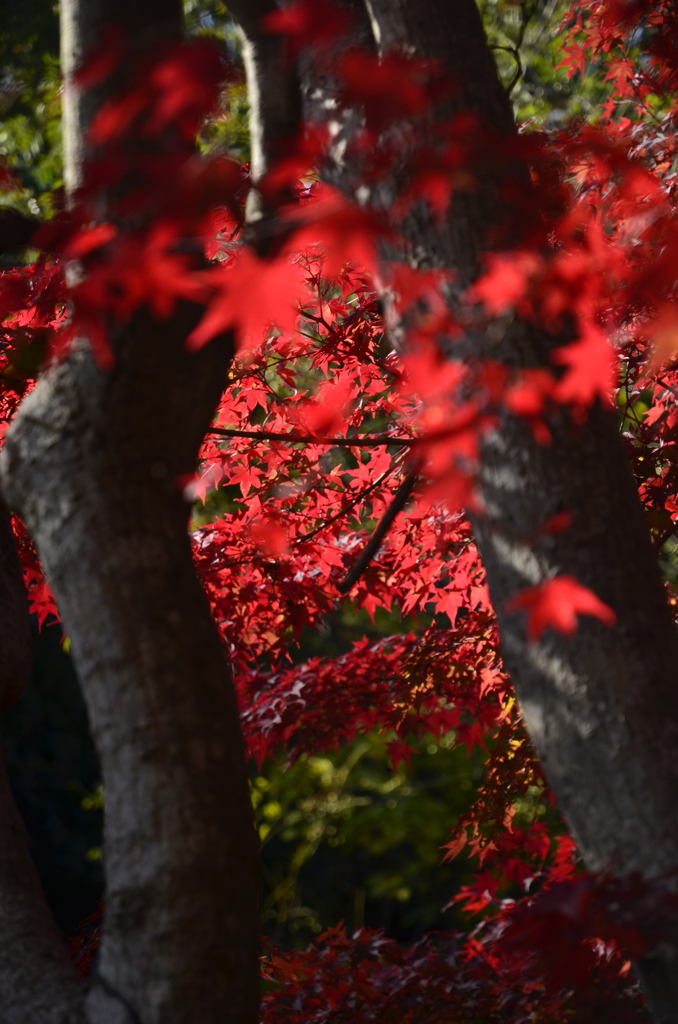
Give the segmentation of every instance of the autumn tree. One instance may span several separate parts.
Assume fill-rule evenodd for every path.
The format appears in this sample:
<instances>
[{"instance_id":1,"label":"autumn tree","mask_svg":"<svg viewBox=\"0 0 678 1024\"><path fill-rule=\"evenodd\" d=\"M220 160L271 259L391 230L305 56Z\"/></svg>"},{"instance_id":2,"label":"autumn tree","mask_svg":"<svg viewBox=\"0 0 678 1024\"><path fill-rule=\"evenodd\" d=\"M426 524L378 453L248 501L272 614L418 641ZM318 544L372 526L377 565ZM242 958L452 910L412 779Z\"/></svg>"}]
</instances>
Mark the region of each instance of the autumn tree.
<instances>
[{"instance_id":1,"label":"autumn tree","mask_svg":"<svg viewBox=\"0 0 678 1024\"><path fill-rule=\"evenodd\" d=\"M656 377L674 337L672 164L675 55L664 41L672 15L661 6L599 4L570 18L570 61L609 61L608 136L580 126L557 138L519 131L475 4L379 0L345 3L230 3L241 31L252 117L249 174L220 153L197 157L194 142L233 67L205 40L183 43L181 3L62 0L61 15L66 211L39 227L5 214L6 249L32 242L43 254L36 264L6 273L2 288L7 419L14 414L2 455L3 495L31 532L70 641L102 765L106 796L106 908L101 949L85 993L43 902L6 785L4 791L0 983L7 1021L255 1021L258 1011L256 844L232 664L249 751L261 758L282 743L292 755L376 724L394 729L393 757L406 756L409 731L456 732L464 743L501 738L484 793L509 814L511 779L524 790L542 775L516 730L518 717L499 658L483 570L501 635L501 651L545 776L590 871L603 872L608 904L635 906L631 950L656 1021L678 1020L674 925L656 910L672 901L660 884L678 865L673 811L676 641L673 616L643 507L661 513L652 529L664 551L678 510L671 505L672 377ZM343 593L365 608L433 609L453 627L358 648L337 662L280 671L286 638L320 619ZM50 601L28 539L3 511L3 701L11 701L28 672L26 602L13 536L18 536L33 608ZM364 935L357 950L336 934L321 956L272 967L284 983L360 962L377 965L395 1000L403 955ZM468 1011L468 978L454 990L447 956L424 955L441 1019ZM227 513L188 539L189 502L222 481L239 490ZM551 862L551 883L565 882L567 843L555 847L537 826L524 836L523 864ZM11 354L46 334L51 354L37 387L17 386ZM514 974L487 990L486 1020L524 1013L523 982ZM609 397L617 359L626 395L624 440ZM497 948L525 956L525 936L542 936L528 919ZM291 1020L298 996L266 1004L267 1020ZM650 419L635 399L654 372ZM507 828L491 845L506 855L519 834ZM487 855L476 815L464 838ZM578 881L578 905L593 905L593 883ZM620 936L598 917L591 938ZM606 334L622 338L613 357Z\"/></svg>"}]
</instances>

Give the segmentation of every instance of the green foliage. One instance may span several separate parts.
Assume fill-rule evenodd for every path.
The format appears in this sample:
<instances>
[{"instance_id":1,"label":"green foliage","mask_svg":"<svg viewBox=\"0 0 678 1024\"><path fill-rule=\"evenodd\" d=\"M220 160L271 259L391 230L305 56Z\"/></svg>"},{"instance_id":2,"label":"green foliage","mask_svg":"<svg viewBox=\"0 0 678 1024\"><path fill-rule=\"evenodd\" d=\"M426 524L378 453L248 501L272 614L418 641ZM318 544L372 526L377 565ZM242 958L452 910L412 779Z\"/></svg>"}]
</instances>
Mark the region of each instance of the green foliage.
<instances>
[{"instance_id":1,"label":"green foliage","mask_svg":"<svg viewBox=\"0 0 678 1024\"><path fill-rule=\"evenodd\" d=\"M502 80L510 92L518 124L528 124L533 128L557 128L565 121L574 117L595 121L600 105L609 94L609 89L598 76L588 75L583 78L579 73L568 79L565 69L558 67L564 56L562 48L568 32L559 30L569 6L566 0L479 0L486 30Z\"/></svg>"},{"instance_id":2,"label":"green foliage","mask_svg":"<svg viewBox=\"0 0 678 1024\"><path fill-rule=\"evenodd\" d=\"M243 71L241 80L232 82L226 86L222 97L221 112L206 125L199 141L202 152L227 151L242 163L248 162L250 157L249 128L249 105ZM218 0L185 0L184 9L186 31L190 35L213 36L226 45L229 57L236 67L241 66L241 47L238 29L225 5Z\"/></svg>"},{"instance_id":3,"label":"green foliage","mask_svg":"<svg viewBox=\"0 0 678 1024\"><path fill-rule=\"evenodd\" d=\"M62 183L58 47L58 8L55 3L23 2L5 0L0 38L0 63L3 70L0 82L0 160L16 179L17 187L7 192L0 192L0 205L11 205L34 215L49 216L54 212L54 192Z\"/></svg>"},{"instance_id":4,"label":"green foliage","mask_svg":"<svg viewBox=\"0 0 678 1024\"><path fill-rule=\"evenodd\" d=\"M222 101L222 112L205 127L200 140L202 150L208 152L219 150L228 152L241 163L248 163L250 158L249 113L249 105L246 87L244 81L234 83L225 89Z\"/></svg>"},{"instance_id":5,"label":"green foliage","mask_svg":"<svg viewBox=\"0 0 678 1024\"><path fill-rule=\"evenodd\" d=\"M61 134L58 3L5 1L2 6L2 22L0 28L0 165L10 171L16 183L14 187L0 191L0 207L9 206L42 218L50 218L60 203L59 192L63 185L63 165ZM223 111L205 129L200 141L203 150L227 150L243 163L249 159L248 103L244 80L228 85L223 94ZM233 21L225 6L217 0L185 0L186 29L189 35L213 35L225 42L234 65L240 63L238 34Z\"/></svg>"},{"instance_id":6,"label":"green foliage","mask_svg":"<svg viewBox=\"0 0 678 1024\"><path fill-rule=\"evenodd\" d=\"M184 15L186 32L190 35L206 34L215 36L221 39L227 38L228 45L237 46L235 41L237 33L234 21L228 10L227 5L218 0L184 0Z\"/></svg>"},{"instance_id":7,"label":"green foliage","mask_svg":"<svg viewBox=\"0 0 678 1024\"><path fill-rule=\"evenodd\" d=\"M402 761L394 770L387 755L387 738L373 734L358 738L349 748L300 759L292 765L268 762L252 782L252 796L260 839L263 882L262 912L264 933L284 944L304 945L312 935L343 919L349 928L384 927L398 939L412 939L435 927L453 928L460 923L453 910L441 911L459 886L465 866L463 859L441 867L441 850L457 818L470 807L481 772L479 757L469 758L451 735L439 745L431 738L421 743L409 769Z\"/></svg>"}]
</instances>

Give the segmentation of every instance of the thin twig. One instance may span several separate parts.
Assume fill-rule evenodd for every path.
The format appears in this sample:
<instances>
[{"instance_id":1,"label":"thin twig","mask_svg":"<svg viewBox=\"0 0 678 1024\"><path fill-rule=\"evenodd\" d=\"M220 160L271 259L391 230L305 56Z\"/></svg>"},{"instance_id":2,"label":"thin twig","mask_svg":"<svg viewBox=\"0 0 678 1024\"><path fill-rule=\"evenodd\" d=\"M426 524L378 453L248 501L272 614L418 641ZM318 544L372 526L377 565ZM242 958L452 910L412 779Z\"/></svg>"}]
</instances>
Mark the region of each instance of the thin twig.
<instances>
[{"instance_id":1,"label":"thin twig","mask_svg":"<svg viewBox=\"0 0 678 1024\"><path fill-rule=\"evenodd\" d=\"M515 46L492 44L489 49L506 52L513 58L516 63L516 70L511 81L505 88L506 95L510 97L515 86L523 75L523 70L522 61L518 50Z\"/></svg>"},{"instance_id":2,"label":"thin twig","mask_svg":"<svg viewBox=\"0 0 678 1024\"><path fill-rule=\"evenodd\" d=\"M320 437L297 434L293 432L271 432L263 430L247 430L213 427L206 433L227 437L242 437L260 441L270 440L294 444L300 443L352 448L375 447L389 445L397 445L403 447L415 447L434 443L450 439L469 430L479 418L476 410L467 410L454 425L416 437L408 437L396 435L366 435L360 438Z\"/></svg>"},{"instance_id":3,"label":"thin twig","mask_svg":"<svg viewBox=\"0 0 678 1024\"><path fill-rule=\"evenodd\" d=\"M336 513L317 527L300 537L295 542L295 546L299 544L310 540L347 514L357 505L363 500L389 476L395 471L398 465L398 461L395 461L390 467L379 476L369 485L356 495Z\"/></svg>"},{"instance_id":4,"label":"thin twig","mask_svg":"<svg viewBox=\"0 0 678 1024\"><path fill-rule=\"evenodd\" d=\"M298 443L324 445L352 448L373 447L388 445L411 446L421 443L421 439L415 438L390 435L382 435L366 436L359 439L335 437L318 437L285 432L272 432L261 430L244 430L228 428L211 428L207 434L216 434L220 436L249 438L256 440L270 440L294 444Z\"/></svg>"},{"instance_id":5,"label":"thin twig","mask_svg":"<svg viewBox=\"0 0 678 1024\"><path fill-rule=\"evenodd\" d=\"M418 478L420 463L416 462L409 471L396 491L388 508L379 522L357 561L347 574L343 581L339 584L338 589L341 594L347 594L364 574L370 563L378 552L392 524L409 499Z\"/></svg>"}]
</instances>

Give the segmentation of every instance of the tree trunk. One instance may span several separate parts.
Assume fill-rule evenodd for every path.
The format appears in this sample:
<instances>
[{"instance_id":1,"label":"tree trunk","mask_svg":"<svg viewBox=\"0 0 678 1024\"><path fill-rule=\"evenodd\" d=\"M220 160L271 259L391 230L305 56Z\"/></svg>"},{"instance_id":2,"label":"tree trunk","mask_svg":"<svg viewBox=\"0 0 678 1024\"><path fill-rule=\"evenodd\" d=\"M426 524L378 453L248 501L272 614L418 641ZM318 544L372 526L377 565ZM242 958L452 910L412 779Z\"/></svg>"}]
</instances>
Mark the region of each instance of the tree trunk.
<instances>
[{"instance_id":1,"label":"tree trunk","mask_svg":"<svg viewBox=\"0 0 678 1024\"><path fill-rule=\"evenodd\" d=\"M474 518L474 528L500 625L503 655L546 774L589 868L624 874L636 871L648 878L678 868L678 819L674 811L678 782L678 639L637 493L613 412L594 407L583 424L576 423L564 409L551 419L552 444L540 445L525 421L507 414L481 447L480 481L486 512ZM485 124L499 132L515 131L509 102L499 81L474 1L366 0L381 48L405 48L409 54L440 60L458 83L454 106L479 112ZM405 226L412 252L425 252L431 265L454 268L463 286L477 276L485 240L497 211L491 180L480 181L477 192L456 197L444 231L423 215ZM613 629L585 616L573 638L548 631L539 642L529 643L522 614L506 614L505 602L523 588L570 572L615 610L618 625ZM652 1011L661 1024L678 1021L678 947L668 945L657 950L640 969ZM554 343L565 340L517 321L504 327L501 342L494 344L493 357L511 366L549 366ZM574 513L574 524L561 534L533 539L549 516L565 511Z\"/></svg>"},{"instance_id":2,"label":"tree trunk","mask_svg":"<svg viewBox=\"0 0 678 1024\"><path fill-rule=\"evenodd\" d=\"M83 338L62 363L52 366L23 405L7 438L2 464L3 486L13 507L20 511L34 537L67 630L102 766L105 795L106 904L103 942L86 1001L90 1024L193 1024L253 1024L257 1017L258 975L257 851L243 745L228 658L193 568L187 528L190 511L178 480L194 471L198 450L221 393L232 352L229 338L218 339L198 353L187 353L184 341L201 312L185 303L166 321L139 312L111 338L115 366L105 372ZM117 26L132 47L180 36L181 0L62 0L66 179L71 189L83 182L84 133L102 93L77 94L72 79L74 69L109 24Z\"/></svg>"}]
</instances>

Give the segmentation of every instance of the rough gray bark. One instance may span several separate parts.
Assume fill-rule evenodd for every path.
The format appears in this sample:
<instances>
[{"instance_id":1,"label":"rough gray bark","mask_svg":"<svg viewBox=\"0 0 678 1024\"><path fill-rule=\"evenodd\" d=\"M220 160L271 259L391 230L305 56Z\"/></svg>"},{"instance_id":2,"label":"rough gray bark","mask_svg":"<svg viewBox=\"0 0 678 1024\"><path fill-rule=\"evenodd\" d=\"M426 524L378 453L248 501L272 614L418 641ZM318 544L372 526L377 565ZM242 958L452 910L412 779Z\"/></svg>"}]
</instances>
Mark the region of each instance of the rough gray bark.
<instances>
[{"instance_id":1,"label":"rough gray bark","mask_svg":"<svg viewBox=\"0 0 678 1024\"><path fill-rule=\"evenodd\" d=\"M117 1024L137 1017L146 1024L252 1022L256 1015L255 848L239 731L228 667L192 569L186 531L187 511L173 480L191 470L224 377L230 351L223 339L192 356L183 347L196 312L186 306L170 324L138 317L115 341L116 368L106 375L83 346L49 374L25 404L7 441L2 477L11 502L23 513L36 539L71 639L103 766L107 800L106 861L108 888L105 939L87 1009L91 1024ZM488 513L474 523L500 622L505 657L545 770L590 867L652 876L678 867L678 824L673 807L677 786L678 644L635 490L612 415L598 408L579 426L562 413L552 418L553 444L540 448L522 422L507 416L482 449L481 483ZM440 59L460 81L456 105L476 109L497 130L514 131L509 104L501 88L473 0L367 0L376 44ZM419 212L405 225L412 261L457 269L462 285L478 274L487 227L501 215L489 177L475 193L457 198L444 231ZM614 631L586 618L573 639L550 635L529 645L521 616L507 616L502 606L520 587L571 572L615 609L619 622ZM233 4L251 41L247 56L258 92L258 176L265 170L267 154L295 123L298 102L284 56L257 41L255 15L270 5ZM117 21L138 41L178 31L180 12L176 0L62 0L66 39L76 62L107 20ZM655 1018L662 1024L678 1021L677 947L668 943L641 966ZM547 365L556 338L515 321L503 325L493 353L512 365ZM68 185L79 184L83 129L92 111L66 87ZM546 518L565 509L575 512L574 526L556 537L532 538ZM16 1022L42 1019L19 1008ZM74 1006L64 997L62 1017Z\"/></svg>"},{"instance_id":2,"label":"rough gray bark","mask_svg":"<svg viewBox=\"0 0 678 1024\"><path fill-rule=\"evenodd\" d=\"M33 532L67 629L102 765L106 802L105 835L106 907L103 944L88 1002L88 1020L109 1023L127 1020L126 1002L145 1024L230 1021L240 1023L256 1020L257 964L256 848L246 779L245 758L227 660L194 571L186 529L188 508L174 480L190 471L220 392L229 352L222 344L194 356L184 351L183 338L195 321L189 308L169 326L138 319L118 341L115 368L105 375L84 347L48 375L27 401L6 444L5 488Z\"/></svg>"},{"instance_id":3,"label":"rough gray bark","mask_svg":"<svg viewBox=\"0 0 678 1024\"><path fill-rule=\"evenodd\" d=\"M228 660L193 568L187 530L189 510L176 479L194 471L198 450L223 387L231 355L230 339L221 337L195 355L186 351L184 341L200 313L186 304L165 322L139 313L111 339L116 364L109 373L99 368L84 338L61 364L52 367L23 405L7 438L2 464L3 487L13 508L20 509L37 545L68 633L102 766L106 800L105 840L106 902L103 942L86 1001L89 1024L189 1024L253 1024L257 1017L258 977L257 851L239 721ZM108 24L117 24L132 47L180 34L181 0L62 0L67 180L71 189L81 183L85 128L101 95L79 96L72 88L71 73ZM29 1013L13 1018L26 1024L37 1019Z\"/></svg>"}]
</instances>

